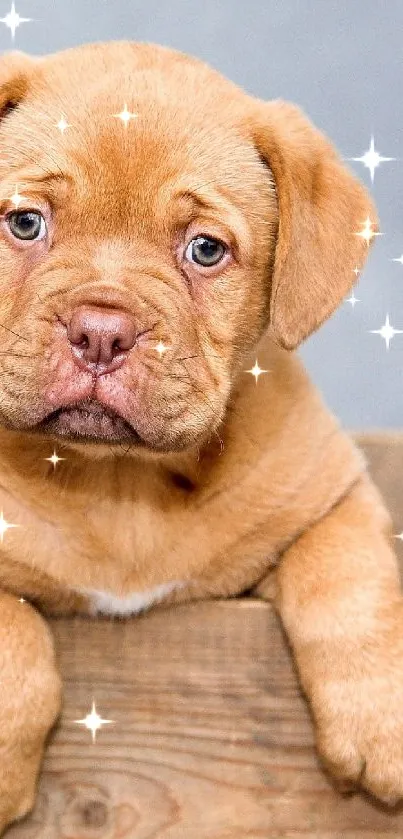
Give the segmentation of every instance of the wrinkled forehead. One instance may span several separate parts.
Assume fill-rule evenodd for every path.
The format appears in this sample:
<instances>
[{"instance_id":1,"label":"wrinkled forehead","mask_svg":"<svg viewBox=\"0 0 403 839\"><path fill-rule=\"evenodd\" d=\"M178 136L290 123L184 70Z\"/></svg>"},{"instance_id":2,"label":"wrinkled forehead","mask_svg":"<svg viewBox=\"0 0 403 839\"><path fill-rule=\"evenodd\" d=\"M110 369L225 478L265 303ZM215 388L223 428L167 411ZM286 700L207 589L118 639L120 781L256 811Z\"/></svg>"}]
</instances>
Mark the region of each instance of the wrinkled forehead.
<instances>
[{"instance_id":1,"label":"wrinkled forehead","mask_svg":"<svg viewBox=\"0 0 403 839\"><path fill-rule=\"evenodd\" d=\"M102 215L113 206L120 219L151 218L168 211L173 199L182 195L190 195L212 207L217 200L221 206L237 206L241 215L253 199L250 189L245 192L245 184L249 185L251 169L258 173L259 157L252 144L240 129L242 110L238 96L232 94L232 86L195 70L184 65L181 72L165 72L160 68L131 69L114 63L111 71L92 65L87 74L84 66L60 67L56 61L33 87L25 102L10 117L9 125L0 131L2 150L1 175L7 170L10 178L16 171L23 182L25 173L30 181L48 179L48 186L56 192L68 183L70 198L85 212L93 198L93 210Z\"/></svg>"}]
</instances>

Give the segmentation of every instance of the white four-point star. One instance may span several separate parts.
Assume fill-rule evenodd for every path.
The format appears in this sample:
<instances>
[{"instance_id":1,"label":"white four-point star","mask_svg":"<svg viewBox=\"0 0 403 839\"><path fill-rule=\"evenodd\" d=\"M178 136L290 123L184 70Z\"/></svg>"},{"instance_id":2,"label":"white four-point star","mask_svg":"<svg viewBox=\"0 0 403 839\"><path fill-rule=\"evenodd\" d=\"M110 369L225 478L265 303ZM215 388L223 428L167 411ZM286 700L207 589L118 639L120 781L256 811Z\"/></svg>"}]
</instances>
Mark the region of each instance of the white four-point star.
<instances>
[{"instance_id":1,"label":"white four-point star","mask_svg":"<svg viewBox=\"0 0 403 839\"><path fill-rule=\"evenodd\" d=\"M392 339L395 334L403 334L403 330L395 329L392 327L389 321L389 316L387 313L385 323L380 330L370 330L370 332L376 334L380 334L383 339L385 340L386 348L389 349L390 340Z\"/></svg>"},{"instance_id":2,"label":"white four-point star","mask_svg":"<svg viewBox=\"0 0 403 839\"><path fill-rule=\"evenodd\" d=\"M10 11L4 18L0 18L0 22L2 22L10 29L12 36L13 41L14 39L16 30L21 23L28 22L32 21L34 19L20 17L20 16L16 11L14 2L12 2L11 9Z\"/></svg>"},{"instance_id":3,"label":"white four-point star","mask_svg":"<svg viewBox=\"0 0 403 839\"><path fill-rule=\"evenodd\" d=\"M355 235L362 237L366 242L368 248L371 239L375 236L382 235L379 231L374 231L371 229L374 223L373 223L368 216L364 223L362 222L363 226L363 230L355 233Z\"/></svg>"},{"instance_id":4,"label":"white four-point star","mask_svg":"<svg viewBox=\"0 0 403 839\"><path fill-rule=\"evenodd\" d=\"M371 182L374 183L374 177L375 169L379 166L381 162L385 162L397 160L395 158L387 157L382 157L375 149L374 142L374 138L372 135L371 140L370 147L361 157L357 157L349 158L347 159L354 161L361 162L369 169L371 177Z\"/></svg>"},{"instance_id":5,"label":"white four-point star","mask_svg":"<svg viewBox=\"0 0 403 839\"><path fill-rule=\"evenodd\" d=\"M46 461L48 461L53 464L54 469L56 468L57 464L61 461L65 460L65 458L60 458L57 454L55 450L52 455L49 457L45 458Z\"/></svg>"},{"instance_id":6,"label":"white four-point star","mask_svg":"<svg viewBox=\"0 0 403 839\"><path fill-rule=\"evenodd\" d=\"M12 528L19 527L19 525L12 524L8 522L4 519L3 510L1 510L0 521L0 541L3 542L4 536L4 535L8 529Z\"/></svg>"},{"instance_id":7,"label":"white four-point star","mask_svg":"<svg viewBox=\"0 0 403 839\"><path fill-rule=\"evenodd\" d=\"M70 126L66 121L63 115L62 114L61 118L57 124L56 122L56 126L60 131L62 134Z\"/></svg>"},{"instance_id":8,"label":"white four-point star","mask_svg":"<svg viewBox=\"0 0 403 839\"><path fill-rule=\"evenodd\" d=\"M127 108L127 104L125 102L124 107L124 109L118 114L114 114L113 116L121 119L125 126L126 127L131 118L135 118L139 115L138 114L129 112Z\"/></svg>"},{"instance_id":9,"label":"white four-point star","mask_svg":"<svg viewBox=\"0 0 403 839\"><path fill-rule=\"evenodd\" d=\"M164 344L162 341L158 341L160 342L153 348L159 353L160 359L164 352L165 352L170 348Z\"/></svg>"},{"instance_id":10,"label":"white four-point star","mask_svg":"<svg viewBox=\"0 0 403 839\"><path fill-rule=\"evenodd\" d=\"M356 266L353 270L353 274L354 272L357 278L360 273L360 269Z\"/></svg>"},{"instance_id":11,"label":"white four-point star","mask_svg":"<svg viewBox=\"0 0 403 839\"><path fill-rule=\"evenodd\" d=\"M27 197L22 195L18 192L18 186L17 184L15 191L11 197L10 200L14 205L16 209L17 209L22 200L23 200Z\"/></svg>"},{"instance_id":12,"label":"white four-point star","mask_svg":"<svg viewBox=\"0 0 403 839\"><path fill-rule=\"evenodd\" d=\"M356 303L356 302L360 302L360 300L354 296L354 290L350 298L347 298L346 302L349 302L351 305L353 309Z\"/></svg>"},{"instance_id":13,"label":"white four-point star","mask_svg":"<svg viewBox=\"0 0 403 839\"><path fill-rule=\"evenodd\" d=\"M100 717L96 710L95 703L93 700L92 704L91 713L84 718L80 720L74 720L75 723L84 725L87 729L91 731L92 735L92 742L95 743L96 736L96 732L105 724L112 724L115 722L112 720L105 720Z\"/></svg>"},{"instance_id":14,"label":"white four-point star","mask_svg":"<svg viewBox=\"0 0 403 839\"><path fill-rule=\"evenodd\" d=\"M399 539L399 540L403 541L403 532L399 533L401 534L395 534L395 538Z\"/></svg>"},{"instance_id":15,"label":"white four-point star","mask_svg":"<svg viewBox=\"0 0 403 839\"><path fill-rule=\"evenodd\" d=\"M251 374L256 377L255 378L255 382L257 385L257 382L258 378L261 374L270 372L270 371L262 369L259 366L257 359L256 359L254 367L249 370L245 371L246 372Z\"/></svg>"},{"instance_id":16,"label":"white four-point star","mask_svg":"<svg viewBox=\"0 0 403 839\"><path fill-rule=\"evenodd\" d=\"M403 267L403 254L398 258L394 258L390 261L395 261L400 263Z\"/></svg>"}]
</instances>

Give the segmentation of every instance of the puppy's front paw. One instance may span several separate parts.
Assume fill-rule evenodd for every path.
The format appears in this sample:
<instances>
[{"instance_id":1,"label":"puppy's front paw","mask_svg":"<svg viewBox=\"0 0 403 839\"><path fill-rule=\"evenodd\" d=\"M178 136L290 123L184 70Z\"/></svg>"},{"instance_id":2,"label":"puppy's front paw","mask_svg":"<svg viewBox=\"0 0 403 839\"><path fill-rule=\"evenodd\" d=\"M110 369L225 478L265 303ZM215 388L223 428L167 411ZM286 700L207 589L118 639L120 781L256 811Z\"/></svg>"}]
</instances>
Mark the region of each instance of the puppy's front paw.
<instances>
[{"instance_id":1,"label":"puppy's front paw","mask_svg":"<svg viewBox=\"0 0 403 839\"><path fill-rule=\"evenodd\" d=\"M7 768L0 767L0 838L8 826L13 822L22 818L30 812L35 803L36 783L41 753L39 753L38 758L33 762L26 764L16 764L14 768L19 770L19 775L11 787L6 776Z\"/></svg>"},{"instance_id":2,"label":"puppy's front paw","mask_svg":"<svg viewBox=\"0 0 403 839\"><path fill-rule=\"evenodd\" d=\"M398 658L385 651L378 650L375 656L371 655L371 668L365 667L358 661L349 661L349 671L355 676L328 679L317 692L313 707L317 725L317 749L326 767L340 783L340 789L361 786L386 804L393 805L403 798L403 644L401 644L402 656Z\"/></svg>"},{"instance_id":3,"label":"puppy's front paw","mask_svg":"<svg viewBox=\"0 0 403 839\"><path fill-rule=\"evenodd\" d=\"M47 675L44 668L40 676L42 683L43 692L36 691L29 697L29 701L18 709L19 714L14 709L8 715L7 724L0 727L0 838L11 823L26 816L34 806L36 795L37 782L47 735L58 715L61 699L61 679L55 671Z\"/></svg>"}]
</instances>

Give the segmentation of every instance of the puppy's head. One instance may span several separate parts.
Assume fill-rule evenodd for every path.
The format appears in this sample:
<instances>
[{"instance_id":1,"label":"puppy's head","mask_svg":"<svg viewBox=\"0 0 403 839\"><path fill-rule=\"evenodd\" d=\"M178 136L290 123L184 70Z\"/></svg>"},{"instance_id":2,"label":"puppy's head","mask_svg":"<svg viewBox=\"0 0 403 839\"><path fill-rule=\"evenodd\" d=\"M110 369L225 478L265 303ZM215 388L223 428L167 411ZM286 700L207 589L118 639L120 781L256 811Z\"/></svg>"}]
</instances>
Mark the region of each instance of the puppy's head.
<instances>
[{"instance_id":1,"label":"puppy's head","mask_svg":"<svg viewBox=\"0 0 403 839\"><path fill-rule=\"evenodd\" d=\"M0 422L6 427L65 439L81 446L95 441L106 447L125 441L139 451L170 452L201 445L222 422L231 390L246 357L268 327L282 347L293 349L331 314L355 281L354 267L362 267L369 246L364 231L376 231L376 215L368 194L342 163L331 145L295 106L281 101L265 102L250 96L199 61L163 47L125 42L86 45L40 59L13 52L0 59Z\"/></svg>"}]
</instances>

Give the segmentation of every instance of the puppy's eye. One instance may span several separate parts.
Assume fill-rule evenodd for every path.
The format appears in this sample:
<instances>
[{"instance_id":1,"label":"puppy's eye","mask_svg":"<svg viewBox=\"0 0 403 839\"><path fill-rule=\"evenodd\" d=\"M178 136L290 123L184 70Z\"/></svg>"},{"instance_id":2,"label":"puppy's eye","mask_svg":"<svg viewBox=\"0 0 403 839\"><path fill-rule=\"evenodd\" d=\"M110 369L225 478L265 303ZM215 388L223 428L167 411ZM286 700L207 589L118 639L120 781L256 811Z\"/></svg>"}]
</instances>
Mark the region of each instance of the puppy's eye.
<instances>
[{"instance_id":1,"label":"puppy's eye","mask_svg":"<svg viewBox=\"0 0 403 839\"><path fill-rule=\"evenodd\" d=\"M208 267L216 265L222 259L226 252L226 248L224 244L218 240L209 237L199 236L190 241L185 252L185 256L187 260L195 263L204 267Z\"/></svg>"},{"instance_id":2,"label":"puppy's eye","mask_svg":"<svg viewBox=\"0 0 403 839\"><path fill-rule=\"evenodd\" d=\"M6 218L7 223L12 234L17 238L21 240L41 240L46 234L47 230L45 220L41 213L32 211L12 211Z\"/></svg>"}]
</instances>

